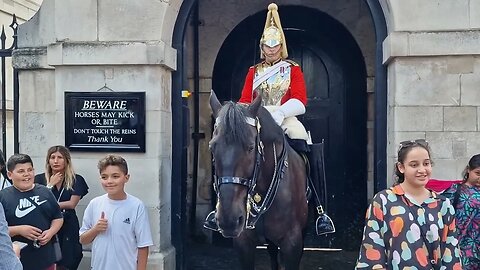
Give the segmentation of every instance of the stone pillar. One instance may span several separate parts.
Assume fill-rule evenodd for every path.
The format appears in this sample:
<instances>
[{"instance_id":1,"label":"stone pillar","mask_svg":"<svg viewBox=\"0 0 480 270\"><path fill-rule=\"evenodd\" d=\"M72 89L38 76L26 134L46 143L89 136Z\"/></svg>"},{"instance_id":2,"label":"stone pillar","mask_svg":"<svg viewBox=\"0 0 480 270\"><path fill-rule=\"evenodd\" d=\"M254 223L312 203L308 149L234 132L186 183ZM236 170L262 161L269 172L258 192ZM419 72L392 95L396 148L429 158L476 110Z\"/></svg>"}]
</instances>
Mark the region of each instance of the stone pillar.
<instances>
[{"instance_id":1,"label":"stone pillar","mask_svg":"<svg viewBox=\"0 0 480 270\"><path fill-rule=\"evenodd\" d=\"M154 242L149 259L149 269L175 269L175 251L171 244L170 212L172 132L171 97L171 73L176 67L176 51L170 46L172 30L163 31L164 20L172 26L178 11L177 6L169 4L165 1L131 0L45 0L39 12L28 22L19 27L19 49L14 52L14 66L20 70L20 151L31 155L38 173L43 171L45 156L48 147L65 142L64 91L94 92L106 86L114 91L146 91L146 153L120 153L129 163L131 179L127 185L127 192L143 200L148 209ZM84 176L90 187L90 193L81 200L77 208L80 220L88 202L94 197L104 193L99 182L99 174L95 164L105 153L85 152L72 152L76 172ZM90 246L86 250L81 269L90 269ZM163 36L169 37L165 43Z\"/></svg>"},{"instance_id":2,"label":"stone pillar","mask_svg":"<svg viewBox=\"0 0 480 270\"><path fill-rule=\"evenodd\" d=\"M434 161L433 178L444 179L460 179L461 173L470 157L480 151L479 131L480 95L479 87L480 83L480 50L478 43L480 36L480 10L478 1L459 0L454 2L444 1L389 0L387 5L389 14L389 35L384 42L384 62L388 65L389 79L388 85L389 109L389 147L388 151L391 162L388 168L393 168L393 163L399 142L406 139L423 138L428 140L432 149L432 157Z\"/></svg>"}]
</instances>

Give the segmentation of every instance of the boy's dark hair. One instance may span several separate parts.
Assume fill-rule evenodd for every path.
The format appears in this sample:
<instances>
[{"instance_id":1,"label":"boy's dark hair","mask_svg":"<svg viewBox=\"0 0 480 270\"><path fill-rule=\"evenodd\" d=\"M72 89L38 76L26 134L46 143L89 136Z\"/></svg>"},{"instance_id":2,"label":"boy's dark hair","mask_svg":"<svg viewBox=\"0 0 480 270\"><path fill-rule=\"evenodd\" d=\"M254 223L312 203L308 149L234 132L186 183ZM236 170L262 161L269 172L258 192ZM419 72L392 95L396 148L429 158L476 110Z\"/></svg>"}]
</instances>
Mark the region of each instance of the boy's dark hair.
<instances>
[{"instance_id":1,"label":"boy's dark hair","mask_svg":"<svg viewBox=\"0 0 480 270\"><path fill-rule=\"evenodd\" d=\"M397 154L397 161L394 166L394 171L397 178L396 184L400 184L400 183L404 182L404 174L399 171L398 167L398 163L402 163L403 164L408 153L414 148L419 147L425 149L430 157L431 157L431 152L427 141L423 139L416 139L418 140L405 141L401 142L398 149Z\"/></svg>"},{"instance_id":2,"label":"boy's dark hair","mask_svg":"<svg viewBox=\"0 0 480 270\"><path fill-rule=\"evenodd\" d=\"M14 170L17 164L21 164L30 163L32 166L33 168L33 162L30 156L26 154L13 154L8 160L6 164L7 170L11 172L12 171Z\"/></svg>"},{"instance_id":3,"label":"boy's dark hair","mask_svg":"<svg viewBox=\"0 0 480 270\"><path fill-rule=\"evenodd\" d=\"M113 155L111 154L106 156L99 161L97 166L100 172L100 173L108 166L118 166L120 169L124 174L128 174L128 166L126 160L122 157L118 155Z\"/></svg>"}]
</instances>

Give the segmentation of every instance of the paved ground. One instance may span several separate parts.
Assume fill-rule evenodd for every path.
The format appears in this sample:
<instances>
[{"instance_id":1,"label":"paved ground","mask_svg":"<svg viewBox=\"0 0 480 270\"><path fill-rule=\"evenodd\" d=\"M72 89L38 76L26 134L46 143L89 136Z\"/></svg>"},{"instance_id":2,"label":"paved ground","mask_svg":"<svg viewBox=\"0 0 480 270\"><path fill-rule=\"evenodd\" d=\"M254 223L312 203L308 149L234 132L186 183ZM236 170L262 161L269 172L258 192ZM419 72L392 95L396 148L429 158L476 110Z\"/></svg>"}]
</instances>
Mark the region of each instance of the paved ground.
<instances>
[{"instance_id":1,"label":"paved ground","mask_svg":"<svg viewBox=\"0 0 480 270\"><path fill-rule=\"evenodd\" d=\"M188 246L186 263L188 270L240 270L238 261L235 256L235 252L232 248L215 246L210 244L190 243ZM301 270L353 270L359 252L335 251L305 251L302 259ZM258 255L256 261L256 266L255 270L270 270L269 258L266 250L258 250Z\"/></svg>"}]
</instances>

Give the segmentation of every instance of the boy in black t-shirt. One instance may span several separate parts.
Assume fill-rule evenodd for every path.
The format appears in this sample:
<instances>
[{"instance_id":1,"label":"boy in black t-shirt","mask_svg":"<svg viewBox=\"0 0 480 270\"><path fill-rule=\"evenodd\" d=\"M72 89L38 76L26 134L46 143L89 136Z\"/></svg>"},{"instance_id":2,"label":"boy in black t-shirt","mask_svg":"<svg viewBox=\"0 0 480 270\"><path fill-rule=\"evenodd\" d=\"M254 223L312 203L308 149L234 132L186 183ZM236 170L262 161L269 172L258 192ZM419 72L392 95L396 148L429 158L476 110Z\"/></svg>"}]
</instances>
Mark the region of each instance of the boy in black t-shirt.
<instances>
[{"instance_id":1,"label":"boy in black t-shirt","mask_svg":"<svg viewBox=\"0 0 480 270\"><path fill-rule=\"evenodd\" d=\"M54 269L56 258L53 243L54 237L63 224L63 218L58 204L50 190L43 186L34 183L34 175L33 163L30 157L24 154L15 154L8 159L7 164L8 176L12 181L14 185L0 191L0 201L3 205L7 222L9 227L9 233L13 241L19 241L28 243L28 246L21 251L21 260L24 270L47 270Z\"/></svg>"}]
</instances>

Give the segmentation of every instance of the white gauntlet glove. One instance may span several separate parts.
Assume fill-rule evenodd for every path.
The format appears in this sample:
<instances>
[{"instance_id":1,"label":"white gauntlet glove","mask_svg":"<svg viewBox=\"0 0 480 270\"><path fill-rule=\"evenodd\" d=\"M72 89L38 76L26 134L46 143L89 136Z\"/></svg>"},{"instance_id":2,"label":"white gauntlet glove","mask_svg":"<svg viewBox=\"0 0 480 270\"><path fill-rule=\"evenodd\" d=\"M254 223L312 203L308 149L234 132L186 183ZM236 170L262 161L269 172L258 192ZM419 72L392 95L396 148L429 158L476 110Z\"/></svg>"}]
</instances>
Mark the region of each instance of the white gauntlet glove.
<instances>
[{"instance_id":1,"label":"white gauntlet glove","mask_svg":"<svg viewBox=\"0 0 480 270\"><path fill-rule=\"evenodd\" d=\"M280 109L277 110L271 113L271 115L275 121L280 127L283 122L285 118L284 114L283 113Z\"/></svg>"},{"instance_id":2,"label":"white gauntlet glove","mask_svg":"<svg viewBox=\"0 0 480 270\"><path fill-rule=\"evenodd\" d=\"M275 111L271 114L276 123L281 126L285 118L291 117L299 115L304 114L306 110L304 105L300 100L293 98L291 99L290 99L282 105Z\"/></svg>"}]
</instances>

